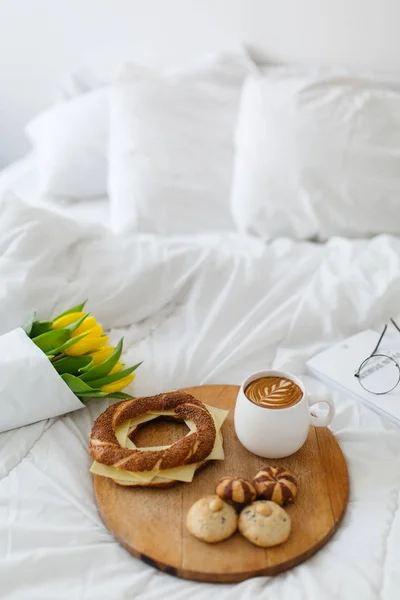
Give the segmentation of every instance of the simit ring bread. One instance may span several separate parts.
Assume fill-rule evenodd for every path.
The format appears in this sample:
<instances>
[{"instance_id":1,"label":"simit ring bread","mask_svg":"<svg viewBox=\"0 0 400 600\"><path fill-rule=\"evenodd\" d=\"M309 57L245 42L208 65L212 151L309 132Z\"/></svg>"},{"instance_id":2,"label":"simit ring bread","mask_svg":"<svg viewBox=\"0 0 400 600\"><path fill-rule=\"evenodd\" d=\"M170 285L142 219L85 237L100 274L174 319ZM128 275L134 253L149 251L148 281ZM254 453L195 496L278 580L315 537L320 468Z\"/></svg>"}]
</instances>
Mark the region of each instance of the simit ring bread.
<instances>
[{"instance_id":1,"label":"simit ring bread","mask_svg":"<svg viewBox=\"0 0 400 600\"><path fill-rule=\"evenodd\" d=\"M295 477L288 471L281 467L266 467L258 472L253 480L253 484L256 490L258 497L266 500L270 500L282 506L293 502L297 494L298 486Z\"/></svg>"},{"instance_id":2,"label":"simit ring bread","mask_svg":"<svg viewBox=\"0 0 400 600\"><path fill-rule=\"evenodd\" d=\"M112 466L125 471L147 471L169 469L183 465L201 462L209 456L213 448L216 437L216 430L213 418L203 403L187 393L180 391L175 391L154 396L122 401L111 406L96 419L91 433L89 451L94 460L108 466ZM143 450L124 448L119 444L115 434L115 429L124 422L150 411L165 411L174 412L174 417L182 421L189 419L195 424L196 430L163 450Z\"/></svg>"}]
</instances>

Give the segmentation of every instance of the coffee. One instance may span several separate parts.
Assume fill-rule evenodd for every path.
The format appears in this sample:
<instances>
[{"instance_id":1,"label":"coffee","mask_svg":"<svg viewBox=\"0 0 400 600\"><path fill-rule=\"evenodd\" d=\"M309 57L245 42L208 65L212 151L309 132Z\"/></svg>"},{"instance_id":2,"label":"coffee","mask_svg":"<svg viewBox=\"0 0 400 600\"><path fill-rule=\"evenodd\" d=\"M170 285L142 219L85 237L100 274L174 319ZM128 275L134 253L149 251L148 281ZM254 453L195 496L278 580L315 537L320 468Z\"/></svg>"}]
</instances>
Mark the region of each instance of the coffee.
<instances>
[{"instance_id":1,"label":"coffee","mask_svg":"<svg viewBox=\"0 0 400 600\"><path fill-rule=\"evenodd\" d=\"M299 402L303 396L303 392L298 385L291 380L284 377L276 376L262 377L253 381L247 385L244 391L246 397L254 403L262 407L276 409L287 408Z\"/></svg>"}]
</instances>

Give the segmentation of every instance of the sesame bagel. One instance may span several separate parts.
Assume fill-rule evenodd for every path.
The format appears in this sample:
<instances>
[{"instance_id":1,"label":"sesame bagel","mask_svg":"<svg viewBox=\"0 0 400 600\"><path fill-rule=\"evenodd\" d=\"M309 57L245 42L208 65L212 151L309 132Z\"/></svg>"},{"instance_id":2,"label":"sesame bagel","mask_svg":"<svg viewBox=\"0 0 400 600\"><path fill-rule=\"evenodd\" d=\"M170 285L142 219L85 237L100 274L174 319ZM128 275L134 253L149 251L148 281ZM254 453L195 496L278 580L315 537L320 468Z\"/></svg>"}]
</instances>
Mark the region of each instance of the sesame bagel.
<instances>
[{"instance_id":1,"label":"sesame bagel","mask_svg":"<svg viewBox=\"0 0 400 600\"><path fill-rule=\"evenodd\" d=\"M175 391L148 397L138 398L119 402L111 406L99 416L95 422L91 433L89 451L94 460L105 465L128 471L147 471L169 469L187 464L198 463L204 460L212 451L216 437L216 430L213 418L203 403L187 393L180 391ZM196 430L174 443L169 447L162 450L143 450L124 448L119 444L115 434L115 429L128 419L132 419L150 411L164 411L174 411L174 417L182 421L190 419L196 425Z\"/></svg>"},{"instance_id":2,"label":"sesame bagel","mask_svg":"<svg viewBox=\"0 0 400 600\"><path fill-rule=\"evenodd\" d=\"M168 481L161 477L157 476L149 482L147 483L137 483L139 482L132 483L115 479L111 479L116 483L121 486L128 487L141 487L164 488L168 488L176 485L180 481L176 480L172 480ZM207 465L209 461L205 459L197 465L195 472L196 473L203 469ZM223 437L221 432L217 432L220 437L221 443L223 442Z\"/></svg>"}]
</instances>

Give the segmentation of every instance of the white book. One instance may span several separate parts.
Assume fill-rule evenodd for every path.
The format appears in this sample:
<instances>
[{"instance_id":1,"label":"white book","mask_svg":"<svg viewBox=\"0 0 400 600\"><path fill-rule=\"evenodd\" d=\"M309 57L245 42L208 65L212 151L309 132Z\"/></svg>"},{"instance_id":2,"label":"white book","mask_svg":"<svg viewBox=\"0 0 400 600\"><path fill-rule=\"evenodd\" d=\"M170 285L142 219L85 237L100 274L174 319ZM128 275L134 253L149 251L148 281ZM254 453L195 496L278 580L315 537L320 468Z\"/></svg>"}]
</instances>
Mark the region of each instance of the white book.
<instances>
[{"instance_id":1,"label":"white book","mask_svg":"<svg viewBox=\"0 0 400 600\"><path fill-rule=\"evenodd\" d=\"M369 392L364 389L355 375L363 361L371 355L379 339L380 333L371 330L367 330L345 340L315 356L307 362L307 367L312 374L322 381L338 389L344 394L365 402L369 407L379 413L387 416L400 425L400 384L393 390L386 394L377 395ZM384 354L393 358L396 362L400 363L400 333L392 337L386 333L379 347L379 354ZM385 378L385 368L380 369L378 360L378 372L374 373L374 377L382 378L382 390L386 390L387 382Z\"/></svg>"}]
</instances>

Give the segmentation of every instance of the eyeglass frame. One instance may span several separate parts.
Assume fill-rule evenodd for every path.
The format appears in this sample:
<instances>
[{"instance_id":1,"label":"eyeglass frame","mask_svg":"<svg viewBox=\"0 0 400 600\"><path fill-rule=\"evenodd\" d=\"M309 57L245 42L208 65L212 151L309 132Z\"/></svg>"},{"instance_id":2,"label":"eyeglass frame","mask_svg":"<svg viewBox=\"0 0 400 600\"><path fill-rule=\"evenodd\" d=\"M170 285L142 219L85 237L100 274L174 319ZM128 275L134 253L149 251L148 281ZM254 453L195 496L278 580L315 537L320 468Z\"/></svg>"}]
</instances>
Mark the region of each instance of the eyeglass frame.
<instances>
[{"instance_id":1,"label":"eyeglass frame","mask_svg":"<svg viewBox=\"0 0 400 600\"><path fill-rule=\"evenodd\" d=\"M389 393L395 389L399 385L400 381L400 366L396 360L392 357L386 354L376 353L379 347L387 330L388 325L386 323L380 337L373 351L370 356L363 360L354 376L358 379L358 381L363 389L372 394L377 395L384 395ZM390 360L394 363L397 368L399 372L399 377L397 383L390 389L384 392L374 392L370 390L363 386L360 376L360 372L365 364L374 356L386 358ZM400 332L400 328L391 317L390 320L397 330Z\"/></svg>"}]
</instances>

